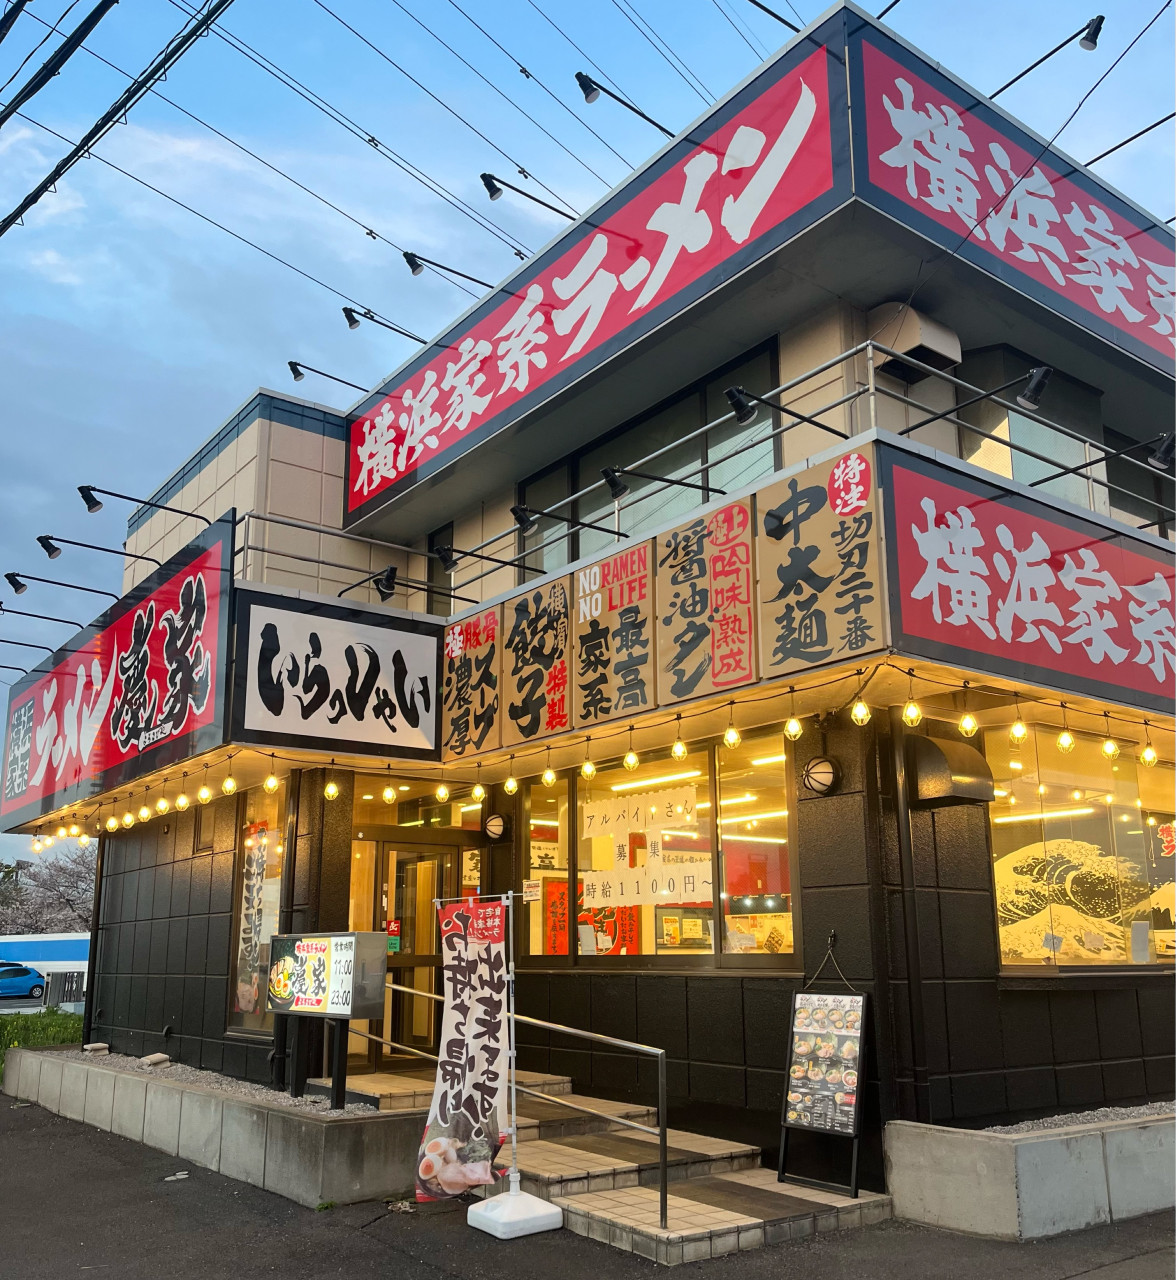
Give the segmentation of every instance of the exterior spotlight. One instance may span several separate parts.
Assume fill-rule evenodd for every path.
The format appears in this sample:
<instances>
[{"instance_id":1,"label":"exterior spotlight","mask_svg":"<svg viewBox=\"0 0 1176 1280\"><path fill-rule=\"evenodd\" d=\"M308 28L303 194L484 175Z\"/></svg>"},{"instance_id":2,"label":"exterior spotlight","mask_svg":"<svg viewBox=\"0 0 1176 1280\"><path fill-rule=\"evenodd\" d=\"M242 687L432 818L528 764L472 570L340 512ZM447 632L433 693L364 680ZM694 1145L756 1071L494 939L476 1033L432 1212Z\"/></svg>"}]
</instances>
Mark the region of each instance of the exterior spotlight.
<instances>
[{"instance_id":1,"label":"exterior spotlight","mask_svg":"<svg viewBox=\"0 0 1176 1280\"><path fill-rule=\"evenodd\" d=\"M275 757L271 753L271 769L263 784L264 791L268 794L274 794L278 789L280 784L275 772Z\"/></svg>"},{"instance_id":2,"label":"exterior spotlight","mask_svg":"<svg viewBox=\"0 0 1176 1280\"><path fill-rule=\"evenodd\" d=\"M140 822L148 822L151 816L151 808L145 803L139 807L137 817Z\"/></svg>"},{"instance_id":3,"label":"exterior spotlight","mask_svg":"<svg viewBox=\"0 0 1176 1280\"><path fill-rule=\"evenodd\" d=\"M519 505L514 505L510 509L520 531L525 535L531 532L539 522L527 507Z\"/></svg>"},{"instance_id":4,"label":"exterior spotlight","mask_svg":"<svg viewBox=\"0 0 1176 1280\"><path fill-rule=\"evenodd\" d=\"M1025 409L1036 410L1039 405L1053 371L1050 366L1038 366L1030 370L1027 383L1016 395L1016 402Z\"/></svg>"},{"instance_id":5,"label":"exterior spotlight","mask_svg":"<svg viewBox=\"0 0 1176 1280\"><path fill-rule=\"evenodd\" d=\"M514 768L513 763L514 759L513 754L510 758L508 769L508 777L504 780L503 788L505 793L512 796L517 793L518 787L518 782L514 775Z\"/></svg>"},{"instance_id":6,"label":"exterior spotlight","mask_svg":"<svg viewBox=\"0 0 1176 1280\"><path fill-rule=\"evenodd\" d=\"M381 574L373 579L373 585L382 602L386 602L395 594L397 579L397 570L395 566L389 565Z\"/></svg>"},{"instance_id":7,"label":"exterior spotlight","mask_svg":"<svg viewBox=\"0 0 1176 1280\"><path fill-rule=\"evenodd\" d=\"M170 803L166 796L161 796L157 801L155 807L157 813L162 816L166 814L170 809Z\"/></svg>"},{"instance_id":8,"label":"exterior spotlight","mask_svg":"<svg viewBox=\"0 0 1176 1280\"><path fill-rule=\"evenodd\" d=\"M418 276L422 274L424 270L424 264L416 254L409 251L403 251L403 257L413 276Z\"/></svg>"},{"instance_id":9,"label":"exterior spotlight","mask_svg":"<svg viewBox=\"0 0 1176 1280\"><path fill-rule=\"evenodd\" d=\"M1176 432L1169 432L1155 449L1146 459L1148 465L1157 470L1168 472L1172 469L1174 457L1176 453Z\"/></svg>"},{"instance_id":10,"label":"exterior spotlight","mask_svg":"<svg viewBox=\"0 0 1176 1280\"><path fill-rule=\"evenodd\" d=\"M40 535L35 539L51 560L58 558L61 554L61 548L47 535Z\"/></svg>"},{"instance_id":11,"label":"exterior spotlight","mask_svg":"<svg viewBox=\"0 0 1176 1280\"><path fill-rule=\"evenodd\" d=\"M87 485L79 485L77 487L89 513L94 514L102 510L104 504L96 497L93 486Z\"/></svg>"},{"instance_id":12,"label":"exterior spotlight","mask_svg":"<svg viewBox=\"0 0 1176 1280\"><path fill-rule=\"evenodd\" d=\"M500 199L503 194L503 190L496 180L493 175L484 172L480 174L480 179L490 199L493 201Z\"/></svg>"},{"instance_id":13,"label":"exterior spotlight","mask_svg":"<svg viewBox=\"0 0 1176 1280\"><path fill-rule=\"evenodd\" d=\"M630 487L619 478L620 468L610 467L602 467L601 474L607 485L614 501L618 501L630 492Z\"/></svg>"},{"instance_id":14,"label":"exterior spotlight","mask_svg":"<svg viewBox=\"0 0 1176 1280\"><path fill-rule=\"evenodd\" d=\"M129 829L133 827L135 820L134 814L129 810L127 810L122 817L122 825L125 829Z\"/></svg>"},{"instance_id":15,"label":"exterior spotlight","mask_svg":"<svg viewBox=\"0 0 1176 1280\"><path fill-rule=\"evenodd\" d=\"M452 574L455 570L458 563L458 559L454 554L453 548L449 546L439 546L433 549L437 557L446 573Z\"/></svg>"},{"instance_id":16,"label":"exterior spotlight","mask_svg":"<svg viewBox=\"0 0 1176 1280\"><path fill-rule=\"evenodd\" d=\"M354 330L360 328L360 321L354 309L345 305L342 310L349 329Z\"/></svg>"},{"instance_id":17,"label":"exterior spotlight","mask_svg":"<svg viewBox=\"0 0 1176 1280\"><path fill-rule=\"evenodd\" d=\"M440 803L445 803L449 798L450 792L448 787L444 781L440 782L435 791L435 798Z\"/></svg>"},{"instance_id":18,"label":"exterior spotlight","mask_svg":"<svg viewBox=\"0 0 1176 1280\"><path fill-rule=\"evenodd\" d=\"M300 365L296 362L291 360L287 362L294 381L299 382L304 380L305 375Z\"/></svg>"},{"instance_id":19,"label":"exterior spotlight","mask_svg":"<svg viewBox=\"0 0 1176 1280\"><path fill-rule=\"evenodd\" d=\"M871 718L871 710L864 700L859 696L855 701L851 709L850 716L853 722L861 728L868 723Z\"/></svg>"},{"instance_id":20,"label":"exterior spotlight","mask_svg":"<svg viewBox=\"0 0 1176 1280\"><path fill-rule=\"evenodd\" d=\"M757 414L757 409L743 386L734 386L726 389L724 394L731 408L735 412L736 422L740 425L745 425L751 422Z\"/></svg>"},{"instance_id":21,"label":"exterior spotlight","mask_svg":"<svg viewBox=\"0 0 1176 1280\"><path fill-rule=\"evenodd\" d=\"M583 72L575 72L575 79L583 94L585 101L590 104L598 100L600 93L600 88L593 79Z\"/></svg>"},{"instance_id":22,"label":"exterior spotlight","mask_svg":"<svg viewBox=\"0 0 1176 1280\"><path fill-rule=\"evenodd\" d=\"M724 732L723 737L723 742L726 747L730 749L735 749L741 744L741 736L734 722L734 704L732 702L730 712L729 724Z\"/></svg>"},{"instance_id":23,"label":"exterior spotlight","mask_svg":"<svg viewBox=\"0 0 1176 1280\"><path fill-rule=\"evenodd\" d=\"M688 748L681 736L681 716L679 712L676 718L676 734L674 742L671 748L671 757L676 761L682 761L688 756Z\"/></svg>"},{"instance_id":24,"label":"exterior spotlight","mask_svg":"<svg viewBox=\"0 0 1176 1280\"><path fill-rule=\"evenodd\" d=\"M1105 20L1103 15L1098 15L1088 23L1079 42L1082 49L1088 51L1093 51L1097 48L1097 44Z\"/></svg>"},{"instance_id":25,"label":"exterior spotlight","mask_svg":"<svg viewBox=\"0 0 1176 1280\"><path fill-rule=\"evenodd\" d=\"M234 794L237 789L237 784L231 773L226 776L221 785L222 793L227 796Z\"/></svg>"},{"instance_id":26,"label":"exterior spotlight","mask_svg":"<svg viewBox=\"0 0 1176 1280\"><path fill-rule=\"evenodd\" d=\"M16 595L22 595L27 589L27 584L23 582L15 572L6 572L4 576Z\"/></svg>"}]
</instances>

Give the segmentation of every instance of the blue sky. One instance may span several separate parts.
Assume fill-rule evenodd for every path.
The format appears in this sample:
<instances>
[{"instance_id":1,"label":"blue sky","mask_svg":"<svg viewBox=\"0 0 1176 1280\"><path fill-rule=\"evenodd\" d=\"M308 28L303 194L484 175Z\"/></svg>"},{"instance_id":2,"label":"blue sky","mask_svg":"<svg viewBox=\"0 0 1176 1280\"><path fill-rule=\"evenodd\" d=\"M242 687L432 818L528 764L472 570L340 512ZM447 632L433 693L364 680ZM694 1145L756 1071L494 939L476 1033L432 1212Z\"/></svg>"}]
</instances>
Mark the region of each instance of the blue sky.
<instances>
[{"instance_id":1,"label":"blue sky","mask_svg":"<svg viewBox=\"0 0 1176 1280\"><path fill-rule=\"evenodd\" d=\"M333 296L92 159L84 162L0 243L0 567L118 587L119 561L73 550L50 566L31 539L43 531L117 546L124 534L126 509L114 501L97 517L87 516L73 488L81 482L147 494L261 384L342 406L352 393L310 376L295 389L284 363L292 357L371 386L415 350L415 345L370 325L349 332ZM787 39L789 32L743 0L463 0L462 7L538 78L529 80L448 0L327 0L331 8L576 209L585 209L661 145L661 135L605 98L587 106L572 79L590 60L648 113L677 131ZM412 278L398 255L151 94L96 149L106 157L408 328L431 336L472 299L432 274ZM212 36L195 44L161 91L399 244L488 280L500 279L516 263L507 247ZM222 24L534 250L559 229L562 220L510 195L491 206L477 179L483 169L518 180L508 161L338 23L316 0L236 0ZM886 20L895 31L979 89L991 90L1094 15L1093 3L903 0ZM1083 161L1169 111L1173 100L1173 8L1169 8L1063 133L1059 145ZM1162 0L1105 0L1106 27L1094 54L1072 45L1001 98L1004 106L1047 137L1155 11ZM81 51L26 110L34 119L75 140L124 87L126 79ZM139 71L184 22L173 0L122 0L87 42L89 48L127 71ZM1173 213L1173 132L1170 124L1099 165L1098 172L1163 220ZM66 149L42 130L14 118L0 132L0 212L7 212ZM32 15L54 24L69 0L34 0L0 48L0 83L46 32ZM45 587L4 603L83 621L91 615L86 597ZM696 89L635 30L624 10L636 10L674 50L706 90ZM59 643L63 627L8 618L0 635ZM500 89L490 88L430 35L433 31ZM823 12L812 0L795 0L805 23ZM21 664L18 650L2 646L0 661ZM92 6L81 0L67 27Z\"/></svg>"}]
</instances>

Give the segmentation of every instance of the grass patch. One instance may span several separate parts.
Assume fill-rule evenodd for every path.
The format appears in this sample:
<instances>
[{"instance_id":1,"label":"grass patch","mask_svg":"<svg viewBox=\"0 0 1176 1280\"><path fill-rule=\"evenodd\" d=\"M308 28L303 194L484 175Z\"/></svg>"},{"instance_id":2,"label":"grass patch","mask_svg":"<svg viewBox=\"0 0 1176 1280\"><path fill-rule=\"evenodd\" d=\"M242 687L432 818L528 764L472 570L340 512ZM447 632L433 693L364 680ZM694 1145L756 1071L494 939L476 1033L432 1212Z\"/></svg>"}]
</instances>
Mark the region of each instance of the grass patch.
<instances>
[{"instance_id":1,"label":"grass patch","mask_svg":"<svg viewBox=\"0 0 1176 1280\"><path fill-rule=\"evenodd\" d=\"M8 1048L35 1048L53 1045L81 1043L83 1019L81 1014L63 1012L54 1008L37 1013L20 1013L0 1016L0 1069L2 1071L5 1053Z\"/></svg>"}]
</instances>

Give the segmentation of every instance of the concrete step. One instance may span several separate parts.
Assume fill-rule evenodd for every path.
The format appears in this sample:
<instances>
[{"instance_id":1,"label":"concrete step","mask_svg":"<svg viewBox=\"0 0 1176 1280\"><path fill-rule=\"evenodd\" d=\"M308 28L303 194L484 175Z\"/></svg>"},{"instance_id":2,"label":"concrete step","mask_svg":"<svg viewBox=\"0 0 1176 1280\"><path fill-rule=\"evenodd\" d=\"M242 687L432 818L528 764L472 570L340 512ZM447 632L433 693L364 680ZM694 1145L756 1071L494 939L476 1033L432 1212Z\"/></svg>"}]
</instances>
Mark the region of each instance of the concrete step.
<instances>
[{"instance_id":1,"label":"concrete step","mask_svg":"<svg viewBox=\"0 0 1176 1280\"><path fill-rule=\"evenodd\" d=\"M564 1210L564 1228L665 1265L697 1261L804 1238L818 1232L856 1228L875 1224L892 1216L891 1197L863 1191L857 1199L826 1191L777 1182L775 1170L754 1168L677 1181L672 1185L668 1199L668 1229L661 1230L657 1186L638 1185L555 1196L554 1202Z\"/></svg>"},{"instance_id":2,"label":"concrete step","mask_svg":"<svg viewBox=\"0 0 1176 1280\"><path fill-rule=\"evenodd\" d=\"M558 1095L560 1101L548 1101L519 1093L518 1114L519 1142L526 1142L539 1140L554 1141L569 1137L606 1132L635 1132L613 1120L576 1111L562 1105L563 1101L646 1125L657 1126L656 1109L639 1105L599 1099L571 1093Z\"/></svg>"},{"instance_id":3,"label":"concrete step","mask_svg":"<svg viewBox=\"0 0 1176 1280\"><path fill-rule=\"evenodd\" d=\"M522 1189L548 1201L589 1192L657 1186L659 1178L659 1153L657 1137L624 1128L613 1131L549 1140L538 1138L519 1144L519 1165ZM760 1151L755 1147L670 1129L668 1136L668 1178L675 1183L716 1174L753 1169L759 1165ZM510 1151L507 1144L502 1151L496 1165L503 1170L509 1167ZM506 1189L505 1178L493 1190L498 1193Z\"/></svg>"}]
</instances>

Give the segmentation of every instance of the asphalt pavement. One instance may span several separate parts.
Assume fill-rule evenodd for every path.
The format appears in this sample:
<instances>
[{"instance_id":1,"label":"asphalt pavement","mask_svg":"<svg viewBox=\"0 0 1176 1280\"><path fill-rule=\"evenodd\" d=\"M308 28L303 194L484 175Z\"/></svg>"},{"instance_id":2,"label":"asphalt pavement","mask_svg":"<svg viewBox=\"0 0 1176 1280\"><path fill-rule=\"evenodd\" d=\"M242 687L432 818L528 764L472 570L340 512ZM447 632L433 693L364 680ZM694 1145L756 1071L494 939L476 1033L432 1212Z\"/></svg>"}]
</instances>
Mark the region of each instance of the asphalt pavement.
<instances>
[{"instance_id":1,"label":"asphalt pavement","mask_svg":"<svg viewBox=\"0 0 1176 1280\"><path fill-rule=\"evenodd\" d=\"M649 1276L656 1264L562 1231L509 1242L496 1241L466 1226L464 1203L395 1208L379 1202L314 1211L137 1144L0 1095L0 1279L55 1280L75 1276L108 1276L124 1280L223 1277L240 1280L277 1275L305 1280L337 1276L432 1280L617 1280ZM1172 1214L1161 1214L1026 1245L983 1240L892 1222L676 1268L674 1277L731 1280L967 1280L1171 1280L1174 1271Z\"/></svg>"}]
</instances>

